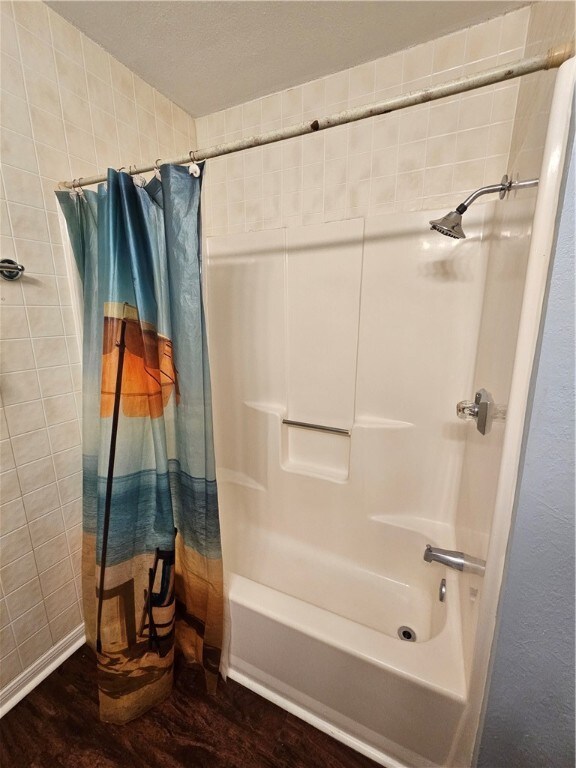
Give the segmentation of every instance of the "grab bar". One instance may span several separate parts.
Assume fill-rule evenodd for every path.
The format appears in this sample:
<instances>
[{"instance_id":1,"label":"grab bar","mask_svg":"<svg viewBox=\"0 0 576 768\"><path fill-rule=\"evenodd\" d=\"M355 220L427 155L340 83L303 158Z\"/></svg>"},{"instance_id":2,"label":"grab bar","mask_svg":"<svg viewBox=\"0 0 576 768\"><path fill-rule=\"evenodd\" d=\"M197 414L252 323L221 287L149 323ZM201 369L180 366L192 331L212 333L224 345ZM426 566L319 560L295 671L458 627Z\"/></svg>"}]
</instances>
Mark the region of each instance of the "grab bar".
<instances>
[{"instance_id":1,"label":"grab bar","mask_svg":"<svg viewBox=\"0 0 576 768\"><path fill-rule=\"evenodd\" d=\"M340 434L350 436L351 431L346 429L315 424L286 419L282 419L282 423L290 426L336 434Z\"/></svg>"}]
</instances>

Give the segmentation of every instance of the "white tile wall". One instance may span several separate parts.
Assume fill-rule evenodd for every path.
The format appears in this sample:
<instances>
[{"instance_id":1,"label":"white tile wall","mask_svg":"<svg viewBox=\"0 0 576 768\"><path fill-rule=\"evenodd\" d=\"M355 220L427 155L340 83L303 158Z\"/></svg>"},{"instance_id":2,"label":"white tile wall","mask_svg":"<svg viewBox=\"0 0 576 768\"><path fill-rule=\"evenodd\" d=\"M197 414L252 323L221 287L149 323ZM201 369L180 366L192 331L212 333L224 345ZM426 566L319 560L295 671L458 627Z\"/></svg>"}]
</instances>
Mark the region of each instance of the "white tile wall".
<instances>
[{"instance_id":1,"label":"white tile wall","mask_svg":"<svg viewBox=\"0 0 576 768\"><path fill-rule=\"evenodd\" d=\"M108 165L135 164L196 146L194 121L41 2L1 2L1 129L2 173L0 195L2 214L2 256L22 261L26 268L25 278L15 283L0 282L0 386L2 397L0 412L1 486L0 539L0 686L4 686L80 623L81 455L78 397L81 384L78 343L54 194L56 181L103 172Z\"/></svg>"},{"instance_id":2,"label":"white tile wall","mask_svg":"<svg viewBox=\"0 0 576 768\"><path fill-rule=\"evenodd\" d=\"M422 106L214 160L208 162L204 201L205 233L209 235L312 224L400 210L453 206L472 189L499 180L506 171L519 84L512 81ZM294 124L476 72L523 56L530 8L522 8L507 15L372 62L244 104L196 120L199 147L203 147Z\"/></svg>"},{"instance_id":3,"label":"white tile wall","mask_svg":"<svg viewBox=\"0 0 576 768\"><path fill-rule=\"evenodd\" d=\"M537 177L540 172L540 166L547 128L556 70L540 72L522 80L519 91L518 102L510 153L516 169L524 178ZM532 8L526 43L526 56L533 56L545 53L551 48L565 44L574 39L575 19L576 9L574 3L554 3L538 2Z\"/></svg>"}]
</instances>

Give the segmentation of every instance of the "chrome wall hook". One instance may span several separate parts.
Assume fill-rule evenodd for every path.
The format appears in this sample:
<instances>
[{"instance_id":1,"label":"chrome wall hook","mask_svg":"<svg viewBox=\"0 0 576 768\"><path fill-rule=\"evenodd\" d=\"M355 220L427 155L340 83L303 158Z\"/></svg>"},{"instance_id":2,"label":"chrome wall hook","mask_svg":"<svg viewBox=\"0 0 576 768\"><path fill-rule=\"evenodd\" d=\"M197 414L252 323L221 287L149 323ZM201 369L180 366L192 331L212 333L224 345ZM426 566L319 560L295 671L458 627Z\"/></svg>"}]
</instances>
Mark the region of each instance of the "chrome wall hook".
<instances>
[{"instance_id":1,"label":"chrome wall hook","mask_svg":"<svg viewBox=\"0 0 576 768\"><path fill-rule=\"evenodd\" d=\"M10 259L2 259L0 262L0 275L3 279L11 281L16 280L21 278L25 270L24 266Z\"/></svg>"}]
</instances>

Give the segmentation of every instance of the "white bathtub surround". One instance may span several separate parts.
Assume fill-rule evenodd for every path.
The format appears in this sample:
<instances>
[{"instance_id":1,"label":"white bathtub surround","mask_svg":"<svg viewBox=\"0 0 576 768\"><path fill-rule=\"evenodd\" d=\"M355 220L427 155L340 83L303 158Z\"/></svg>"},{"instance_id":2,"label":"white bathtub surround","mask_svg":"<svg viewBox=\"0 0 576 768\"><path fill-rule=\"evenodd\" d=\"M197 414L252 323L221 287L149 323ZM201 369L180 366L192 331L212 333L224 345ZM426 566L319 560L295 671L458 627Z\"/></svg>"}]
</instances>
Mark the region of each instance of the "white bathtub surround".
<instances>
[{"instance_id":1,"label":"white bathtub surround","mask_svg":"<svg viewBox=\"0 0 576 768\"><path fill-rule=\"evenodd\" d=\"M456 538L458 488L469 426L454 419L455 404L472 386L490 239L484 236L494 205L476 205L467 215L468 238L460 243L430 231L427 222L434 213L407 213L298 228L207 239L207 303L212 361L215 432L225 560L230 574L230 671L267 689L361 743L384 763L390 756L408 765L445 764L467 699L458 575L422 560L426 543L453 549ZM283 424L284 418L348 430L350 434L317 432ZM400 642L397 631L404 626L415 632L416 642ZM442 577L447 581L447 602L438 600Z\"/></svg>"}]
</instances>

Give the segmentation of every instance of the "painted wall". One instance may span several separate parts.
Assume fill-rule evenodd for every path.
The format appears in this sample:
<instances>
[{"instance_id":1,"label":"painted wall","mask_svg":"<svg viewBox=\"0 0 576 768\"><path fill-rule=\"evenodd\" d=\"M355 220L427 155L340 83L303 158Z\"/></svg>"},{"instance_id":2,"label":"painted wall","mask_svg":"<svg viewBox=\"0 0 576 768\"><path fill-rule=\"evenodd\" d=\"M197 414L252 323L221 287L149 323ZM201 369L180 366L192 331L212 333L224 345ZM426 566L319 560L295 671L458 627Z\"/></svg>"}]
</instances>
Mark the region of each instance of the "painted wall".
<instances>
[{"instance_id":1,"label":"painted wall","mask_svg":"<svg viewBox=\"0 0 576 768\"><path fill-rule=\"evenodd\" d=\"M11 284L0 279L1 448L0 567L0 686L2 690L81 623L80 586L79 582L81 533L80 357L69 282L53 190L59 180L89 175L113 166L173 155L176 148L196 145L193 119L133 74L41 2L0 3L2 42L1 80L2 214L2 256L20 261L27 268L24 278Z\"/></svg>"},{"instance_id":2,"label":"painted wall","mask_svg":"<svg viewBox=\"0 0 576 768\"><path fill-rule=\"evenodd\" d=\"M480 768L503 766L507 768L568 768L574 765L574 462L574 306L575 192L576 154L573 147L559 230L537 373L514 531L511 542L507 576L501 600L501 619L497 636L490 688L478 762Z\"/></svg>"}]
</instances>

